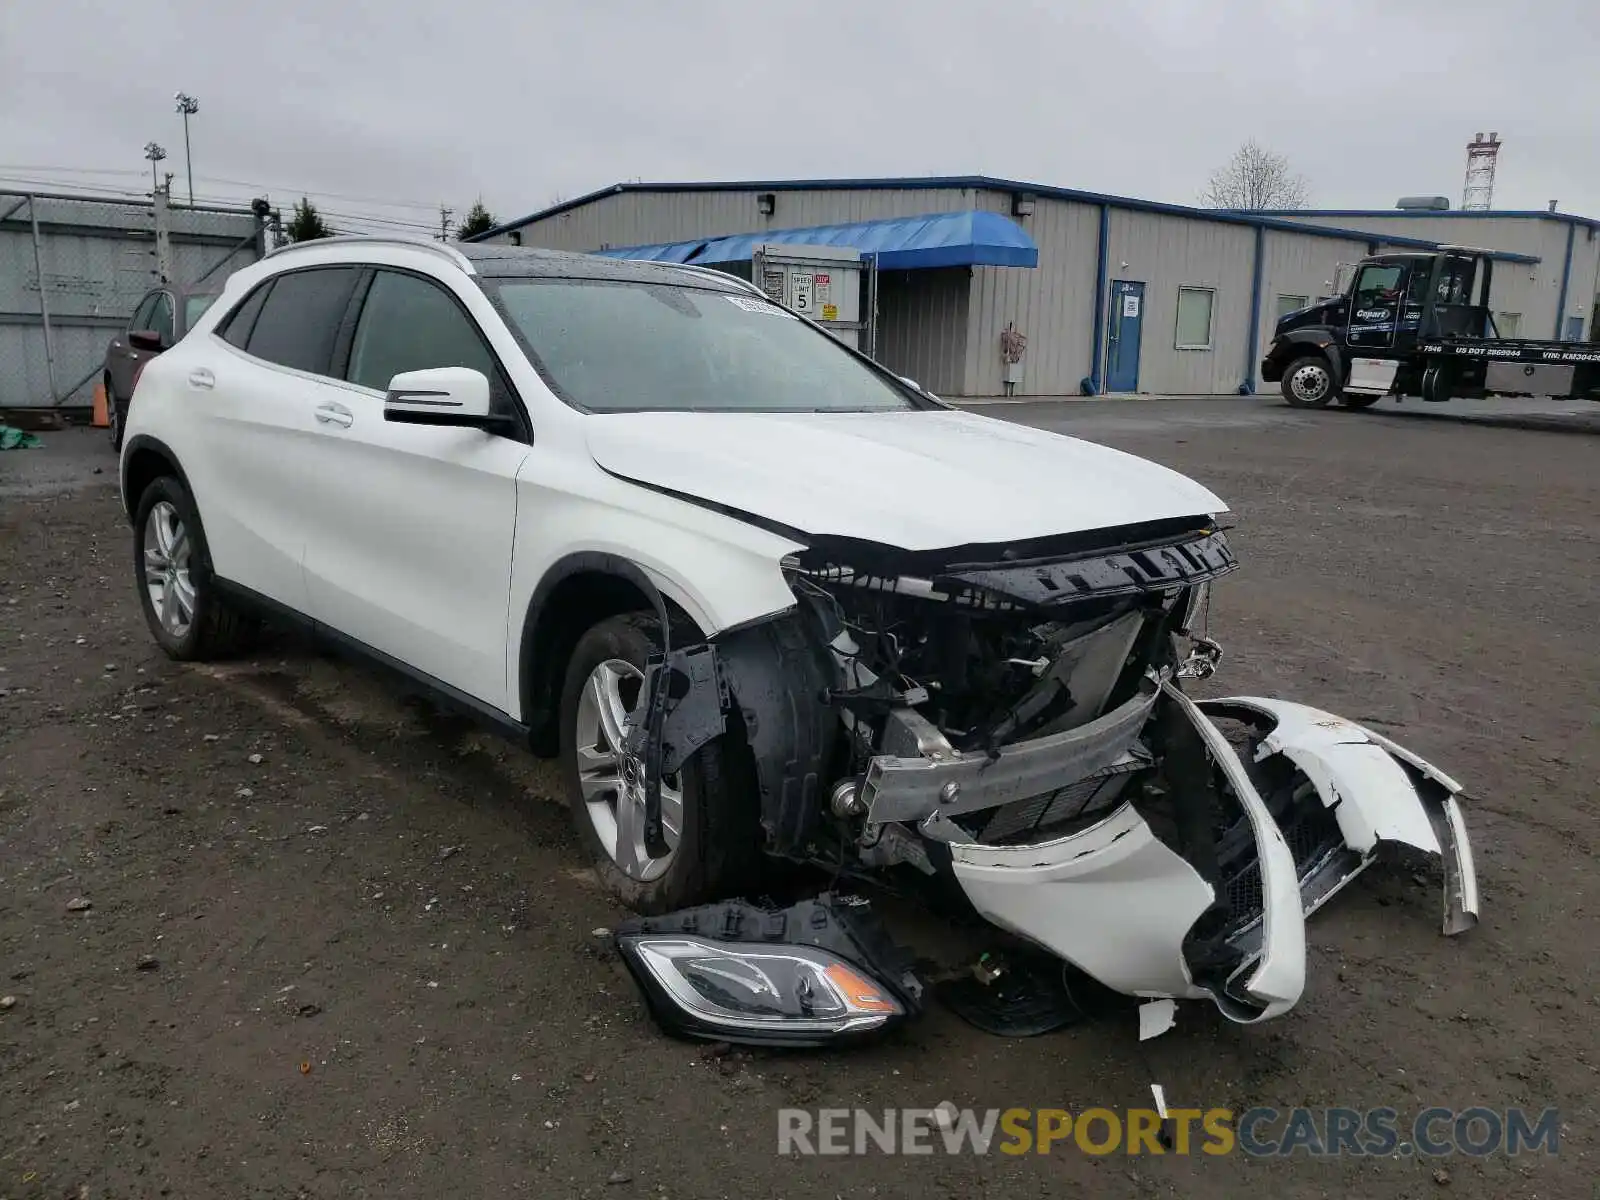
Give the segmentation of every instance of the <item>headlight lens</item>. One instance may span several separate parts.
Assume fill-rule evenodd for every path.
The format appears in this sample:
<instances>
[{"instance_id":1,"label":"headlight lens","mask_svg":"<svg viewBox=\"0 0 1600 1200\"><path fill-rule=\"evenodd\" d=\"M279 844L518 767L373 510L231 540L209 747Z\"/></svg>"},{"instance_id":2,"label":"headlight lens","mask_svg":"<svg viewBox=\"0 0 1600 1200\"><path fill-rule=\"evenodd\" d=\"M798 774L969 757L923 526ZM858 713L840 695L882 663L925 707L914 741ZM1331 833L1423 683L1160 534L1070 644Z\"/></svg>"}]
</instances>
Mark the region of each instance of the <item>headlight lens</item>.
<instances>
[{"instance_id":1,"label":"headlight lens","mask_svg":"<svg viewBox=\"0 0 1600 1200\"><path fill-rule=\"evenodd\" d=\"M645 970L672 1003L701 1022L732 1032L769 1033L780 1039L788 1035L828 1035L871 1030L906 1012L888 989L836 956L817 948L804 946L757 946L678 936L642 934L619 938L620 947L629 960Z\"/></svg>"}]
</instances>

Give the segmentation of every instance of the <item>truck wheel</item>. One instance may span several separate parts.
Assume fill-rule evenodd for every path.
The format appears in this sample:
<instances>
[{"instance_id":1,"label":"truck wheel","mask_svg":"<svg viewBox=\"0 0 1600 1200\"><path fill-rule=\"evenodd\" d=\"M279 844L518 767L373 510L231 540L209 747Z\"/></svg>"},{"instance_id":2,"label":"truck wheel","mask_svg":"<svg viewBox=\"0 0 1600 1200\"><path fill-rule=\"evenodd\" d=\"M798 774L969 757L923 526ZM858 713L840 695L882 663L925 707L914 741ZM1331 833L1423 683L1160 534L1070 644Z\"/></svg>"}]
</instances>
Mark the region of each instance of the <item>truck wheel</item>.
<instances>
[{"instance_id":1,"label":"truck wheel","mask_svg":"<svg viewBox=\"0 0 1600 1200\"><path fill-rule=\"evenodd\" d=\"M1337 390L1329 363L1322 355L1306 354L1293 360L1284 373L1281 386L1284 397L1292 406L1307 408L1323 408L1334 398Z\"/></svg>"},{"instance_id":2,"label":"truck wheel","mask_svg":"<svg viewBox=\"0 0 1600 1200\"><path fill-rule=\"evenodd\" d=\"M1446 403L1452 398L1450 392L1450 382L1444 371L1439 366L1431 366L1424 372L1421 385L1421 400L1430 403Z\"/></svg>"},{"instance_id":3,"label":"truck wheel","mask_svg":"<svg viewBox=\"0 0 1600 1200\"><path fill-rule=\"evenodd\" d=\"M654 613L630 613L604 620L582 635L569 661L560 703L561 766L579 835L607 890L631 910L649 915L729 897L755 878L760 834L754 787L748 783L748 751L740 730L731 730L701 747L676 773L661 780L662 838L652 846L644 836L642 763L623 750L626 718L638 703L648 656L660 651L659 624Z\"/></svg>"}]
</instances>

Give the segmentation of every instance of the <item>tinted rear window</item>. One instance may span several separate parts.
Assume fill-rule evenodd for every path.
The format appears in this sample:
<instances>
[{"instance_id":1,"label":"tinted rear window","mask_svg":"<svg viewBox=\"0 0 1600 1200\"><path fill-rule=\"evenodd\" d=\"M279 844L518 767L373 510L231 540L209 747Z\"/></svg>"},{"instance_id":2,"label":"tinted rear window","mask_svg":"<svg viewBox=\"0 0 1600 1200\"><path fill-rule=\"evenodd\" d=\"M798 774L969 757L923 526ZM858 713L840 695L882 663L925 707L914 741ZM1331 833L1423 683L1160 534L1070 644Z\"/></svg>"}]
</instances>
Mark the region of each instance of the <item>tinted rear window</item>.
<instances>
[{"instance_id":1,"label":"tinted rear window","mask_svg":"<svg viewBox=\"0 0 1600 1200\"><path fill-rule=\"evenodd\" d=\"M284 366L316 374L329 374L333 348L357 272L353 267L311 268L278 276L255 323L246 348L251 355Z\"/></svg>"}]
</instances>

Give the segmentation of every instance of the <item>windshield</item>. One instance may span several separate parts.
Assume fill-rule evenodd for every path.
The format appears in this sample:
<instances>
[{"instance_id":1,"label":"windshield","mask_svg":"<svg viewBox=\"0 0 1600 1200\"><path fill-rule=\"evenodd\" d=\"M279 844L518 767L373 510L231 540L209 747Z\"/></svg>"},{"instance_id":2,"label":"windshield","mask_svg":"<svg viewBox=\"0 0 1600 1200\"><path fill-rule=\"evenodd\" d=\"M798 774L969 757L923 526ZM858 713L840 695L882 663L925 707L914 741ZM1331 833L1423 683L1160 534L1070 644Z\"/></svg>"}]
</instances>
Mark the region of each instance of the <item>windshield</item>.
<instances>
[{"instance_id":1,"label":"windshield","mask_svg":"<svg viewBox=\"0 0 1600 1200\"><path fill-rule=\"evenodd\" d=\"M786 310L754 296L643 282L570 279L520 279L491 282L513 327L520 333L545 381L568 402L590 411L876 411L919 407L906 394L849 354L827 334L808 326Z\"/></svg>"}]
</instances>

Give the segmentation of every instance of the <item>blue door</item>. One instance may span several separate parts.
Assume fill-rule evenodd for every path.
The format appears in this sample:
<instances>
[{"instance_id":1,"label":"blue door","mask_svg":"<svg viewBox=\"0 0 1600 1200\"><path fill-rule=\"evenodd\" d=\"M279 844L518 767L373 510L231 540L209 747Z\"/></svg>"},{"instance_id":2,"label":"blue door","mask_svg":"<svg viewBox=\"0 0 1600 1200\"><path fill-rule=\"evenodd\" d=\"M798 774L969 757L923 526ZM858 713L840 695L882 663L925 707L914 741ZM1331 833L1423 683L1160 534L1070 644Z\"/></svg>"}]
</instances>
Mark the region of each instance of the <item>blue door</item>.
<instances>
[{"instance_id":1,"label":"blue door","mask_svg":"<svg viewBox=\"0 0 1600 1200\"><path fill-rule=\"evenodd\" d=\"M1106 382L1104 390L1108 392L1137 392L1143 312L1144 282L1118 281L1111 283Z\"/></svg>"}]
</instances>

